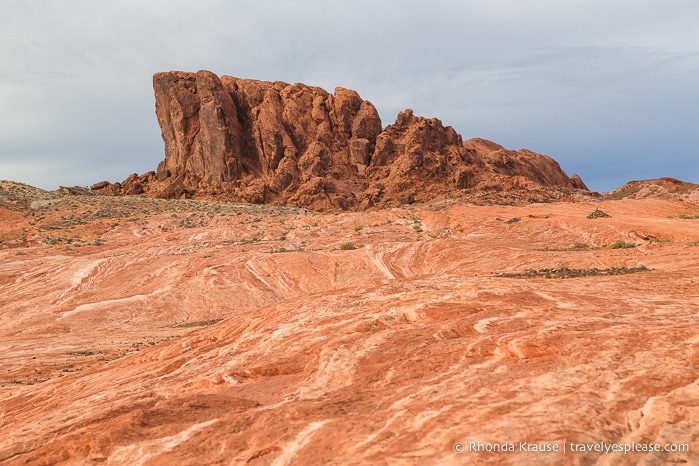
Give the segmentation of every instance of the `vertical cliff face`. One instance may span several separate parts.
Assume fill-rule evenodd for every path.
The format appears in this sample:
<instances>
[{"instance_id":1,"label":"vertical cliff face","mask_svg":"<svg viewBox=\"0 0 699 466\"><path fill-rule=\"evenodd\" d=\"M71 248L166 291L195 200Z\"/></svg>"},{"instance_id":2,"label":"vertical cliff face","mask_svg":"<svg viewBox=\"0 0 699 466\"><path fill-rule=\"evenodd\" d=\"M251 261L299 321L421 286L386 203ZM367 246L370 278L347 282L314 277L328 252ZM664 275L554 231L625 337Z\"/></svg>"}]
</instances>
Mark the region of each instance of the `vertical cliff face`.
<instances>
[{"instance_id":1,"label":"vertical cliff face","mask_svg":"<svg viewBox=\"0 0 699 466\"><path fill-rule=\"evenodd\" d=\"M225 194L248 201L281 203L292 200L297 202L349 208L356 204L356 193L363 188L356 175L365 169L381 128L378 112L370 102L362 100L356 92L338 87L333 95L320 88L303 85L239 79L226 76L219 78L206 70L195 73L159 73L154 76L157 115L165 145L166 159L159 165L156 177L160 185L159 195L174 196L186 194Z\"/></svg>"},{"instance_id":2,"label":"vertical cliff face","mask_svg":"<svg viewBox=\"0 0 699 466\"><path fill-rule=\"evenodd\" d=\"M237 110L230 93L224 87L219 78L212 73L202 71L195 74L189 73L159 73L154 76L154 84L156 103L156 113L165 145L166 159L158 168L158 179L189 177L210 183L234 180L238 170L237 155L243 153L244 145Z\"/></svg>"},{"instance_id":3,"label":"vertical cliff face","mask_svg":"<svg viewBox=\"0 0 699 466\"><path fill-rule=\"evenodd\" d=\"M383 128L376 108L354 91L338 87L333 94L314 86L242 79L200 71L157 73L153 79L157 115L165 147L165 158L156 171L139 176L134 174L122 183L99 183L92 188L110 194L139 194L156 197L216 197L249 202L300 205L318 209L351 209L428 200L438 196L457 196L474 189L515 184L520 187L581 188L580 183L572 182L553 159L527 151L513 152L483 140L464 142L453 128L443 126L439 120L416 117L410 109L400 113L395 123Z\"/></svg>"}]
</instances>

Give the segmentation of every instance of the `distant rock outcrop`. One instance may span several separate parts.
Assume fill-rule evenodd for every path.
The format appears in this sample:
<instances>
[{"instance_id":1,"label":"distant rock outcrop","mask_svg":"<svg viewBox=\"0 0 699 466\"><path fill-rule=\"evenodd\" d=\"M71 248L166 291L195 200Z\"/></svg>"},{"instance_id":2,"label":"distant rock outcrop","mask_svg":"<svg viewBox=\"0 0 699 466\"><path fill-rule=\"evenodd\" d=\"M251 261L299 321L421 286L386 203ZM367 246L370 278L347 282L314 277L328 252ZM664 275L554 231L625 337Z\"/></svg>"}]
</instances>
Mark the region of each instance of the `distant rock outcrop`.
<instances>
[{"instance_id":1,"label":"distant rock outcrop","mask_svg":"<svg viewBox=\"0 0 699 466\"><path fill-rule=\"evenodd\" d=\"M513 190L538 190L541 200L587 189L579 176L568 177L552 158L525 150L511 151L489 141L474 139L464 142L452 127L442 125L441 120L418 117L409 109L399 113L395 123L384 128L375 107L352 90L336 88L334 95L314 86L242 79L226 76L220 78L208 71L159 73L154 76L156 112L165 146L165 158L154 172L130 176L121 183L96 183L91 189L106 194L174 198L186 197L227 199L247 202L305 206L316 210L355 209L420 202L440 197L456 197L485 192L498 192L512 194Z\"/></svg>"},{"instance_id":2,"label":"distant rock outcrop","mask_svg":"<svg viewBox=\"0 0 699 466\"><path fill-rule=\"evenodd\" d=\"M669 199L692 198L699 198L699 184L689 183L674 178L666 177L656 179L631 181L617 189L604 194L605 199L616 199L633 198L637 199L650 198Z\"/></svg>"}]
</instances>

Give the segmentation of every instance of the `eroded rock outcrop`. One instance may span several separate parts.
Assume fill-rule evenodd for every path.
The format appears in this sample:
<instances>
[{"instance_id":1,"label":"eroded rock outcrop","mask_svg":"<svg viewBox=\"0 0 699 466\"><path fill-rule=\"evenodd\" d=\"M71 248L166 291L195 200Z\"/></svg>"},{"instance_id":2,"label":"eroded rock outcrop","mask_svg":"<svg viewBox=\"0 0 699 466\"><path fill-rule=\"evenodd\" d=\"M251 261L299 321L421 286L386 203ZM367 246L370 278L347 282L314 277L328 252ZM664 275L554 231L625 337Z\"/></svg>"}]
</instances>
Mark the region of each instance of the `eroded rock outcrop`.
<instances>
[{"instance_id":1,"label":"eroded rock outcrop","mask_svg":"<svg viewBox=\"0 0 699 466\"><path fill-rule=\"evenodd\" d=\"M640 199L647 198L672 199L699 198L699 185L682 181L671 177L665 177L656 179L631 181L620 187L615 190L605 193L605 198L610 199L618 199L631 198Z\"/></svg>"},{"instance_id":2,"label":"eroded rock outcrop","mask_svg":"<svg viewBox=\"0 0 699 466\"><path fill-rule=\"evenodd\" d=\"M242 79L201 71L157 73L154 77L156 112L165 146L165 158L154 172L132 175L120 183L96 183L92 189L105 194L174 198L188 197L215 198L282 205L303 205L317 210L354 209L426 201L441 196L456 197L481 189L499 190L549 188L556 190L588 190L578 177L569 178L552 158L525 150L509 151L489 141L475 139L464 142L453 128L442 124L440 120L417 117L409 109L399 114L394 124L383 128L376 108L352 90L336 87L334 95L314 86Z\"/></svg>"}]
</instances>

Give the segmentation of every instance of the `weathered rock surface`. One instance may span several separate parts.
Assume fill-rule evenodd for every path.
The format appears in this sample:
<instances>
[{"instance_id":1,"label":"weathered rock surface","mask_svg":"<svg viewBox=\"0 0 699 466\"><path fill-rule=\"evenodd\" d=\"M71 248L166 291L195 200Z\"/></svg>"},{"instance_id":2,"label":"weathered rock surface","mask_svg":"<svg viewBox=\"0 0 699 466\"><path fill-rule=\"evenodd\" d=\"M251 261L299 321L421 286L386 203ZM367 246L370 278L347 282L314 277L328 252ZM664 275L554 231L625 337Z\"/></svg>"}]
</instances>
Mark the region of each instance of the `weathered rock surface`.
<instances>
[{"instance_id":1,"label":"weathered rock surface","mask_svg":"<svg viewBox=\"0 0 699 466\"><path fill-rule=\"evenodd\" d=\"M375 107L352 90L336 88L333 95L318 87L278 82L265 82L224 76L220 78L207 70L194 73L178 72L157 73L154 77L156 112L165 146L165 158L156 171L139 176L135 174L120 183L97 182L92 188L102 194L133 195L166 198L214 198L259 203L308 207L317 210L353 210L377 206L394 206L443 197L459 197L483 190L506 193L509 199L519 190L527 201L531 190L540 189L538 197L554 199L588 190L578 176L569 178L552 158L525 150L509 151L491 142L479 139L464 142L452 127L444 127L439 119L418 117L409 109L399 114L394 124L383 128Z\"/></svg>"},{"instance_id":2,"label":"weathered rock surface","mask_svg":"<svg viewBox=\"0 0 699 466\"><path fill-rule=\"evenodd\" d=\"M633 198L637 199L650 198L668 199L699 198L699 185L682 181L674 178L666 177L656 179L631 181L617 189L604 194L604 197L608 199L616 199Z\"/></svg>"},{"instance_id":3,"label":"weathered rock surface","mask_svg":"<svg viewBox=\"0 0 699 466\"><path fill-rule=\"evenodd\" d=\"M305 464L487 464L508 465L613 464L699 464L699 354L697 350L699 253L698 200L632 200L536 204L521 206L479 206L445 202L375 211L323 215L285 208L186 200L181 201L44 192L0 183L0 448L0 464ZM687 444L690 451L630 453L520 451L519 442L554 445L603 443L610 444ZM563 279L502 277L532 270L599 270L648 267L635 274L580 276ZM517 449L511 453L469 452L470 442L507 443ZM619 239L637 244L633 249L604 248ZM587 219L596 208L612 217ZM364 247L342 251L339 245L350 242ZM464 443L464 453L454 453L456 443Z\"/></svg>"}]
</instances>

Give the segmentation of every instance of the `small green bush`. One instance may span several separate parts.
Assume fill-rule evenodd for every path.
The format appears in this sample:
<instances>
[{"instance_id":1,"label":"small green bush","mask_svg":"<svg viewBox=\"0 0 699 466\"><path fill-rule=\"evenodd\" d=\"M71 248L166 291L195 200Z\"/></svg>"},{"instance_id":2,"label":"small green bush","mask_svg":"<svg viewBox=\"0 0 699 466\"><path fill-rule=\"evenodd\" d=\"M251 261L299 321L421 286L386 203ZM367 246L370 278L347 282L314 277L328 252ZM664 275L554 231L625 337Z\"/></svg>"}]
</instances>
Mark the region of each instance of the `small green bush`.
<instances>
[{"instance_id":1,"label":"small green bush","mask_svg":"<svg viewBox=\"0 0 699 466\"><path fill-rule=\"evenodd\" d=\"M521 221L521 218L519 217L514 217L505 222L508 224L512 224Z\"/></svg>"},{"instance_id":2,"label":"small green bush","mask_svg":"<svg viewBox=\"0 0 699 466\"><path fill-rule=\"evenodd\" d=\"M616 240L616 241L608 246L611 250L612 249L633 248L637 246L635 243L628 243L623 240Z\"/></svg>"},{"instance_id":3,"label":"small green bush","mask_svg":"<svg viewBox=\"0 0 699 466\"><path fill-rule=\"evenodd\" d=\"M340 245L340 249L343 250L352 250L359 249L365 247L365 245L361 243L355 244L351 242L345 242Z\"/></svg>"}]
</instances>

